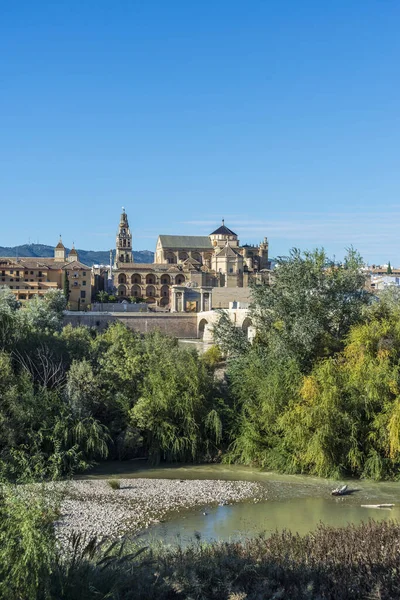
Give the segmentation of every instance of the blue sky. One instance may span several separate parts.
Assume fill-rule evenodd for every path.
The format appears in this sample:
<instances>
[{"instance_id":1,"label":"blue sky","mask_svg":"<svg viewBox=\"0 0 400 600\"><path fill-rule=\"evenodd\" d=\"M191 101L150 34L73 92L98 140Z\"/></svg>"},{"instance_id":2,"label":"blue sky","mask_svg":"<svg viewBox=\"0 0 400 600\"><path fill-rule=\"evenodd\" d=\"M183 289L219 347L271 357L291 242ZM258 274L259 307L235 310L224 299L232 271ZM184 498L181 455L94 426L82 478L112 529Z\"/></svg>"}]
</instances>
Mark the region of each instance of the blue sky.
<instances>
[{"instance_id":1,"label":"blue sky","mask_svg":"<svg viewBox=\"0 0 400 600\"><path fill-rule=\"evenodd\" d=\"M207 235L222 219L249 244L268 236L271 256L286 254L291 247L309 248L323 246L339 259L352 243L369 262L390 262L400 266L399 226L400 222L400 2L396 0L160 0L61 0L57 2L0 0L0 246L27 242L56 243L61 232L65 244L87 249L113 248L121 206L126 207L134 237L134 249L154 249L158 233Z\"/></svg>"}]
</instances>

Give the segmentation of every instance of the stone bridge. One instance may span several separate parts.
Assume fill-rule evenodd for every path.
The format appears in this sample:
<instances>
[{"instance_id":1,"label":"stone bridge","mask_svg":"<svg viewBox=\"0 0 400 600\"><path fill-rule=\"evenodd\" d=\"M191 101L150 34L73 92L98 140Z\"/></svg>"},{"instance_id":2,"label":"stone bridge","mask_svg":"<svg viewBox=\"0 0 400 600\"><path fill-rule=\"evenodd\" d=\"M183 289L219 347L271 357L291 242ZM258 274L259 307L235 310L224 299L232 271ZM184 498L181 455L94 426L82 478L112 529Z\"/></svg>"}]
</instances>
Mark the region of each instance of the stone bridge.
<instances>
[{"instance_id":1,"label":"stone bridge","mask_svg":"<svg viewBox=\"0 0 400 600\"><path fill-rule=\"evenodd\" d=\"M213 343L213 337L212 333L213 327L218 321L220 317L219 311L212 310L197 313L197 328L198 338L203 340L204 342ZM255 331L249 312L248 308L239 308L235 309L227 309L224 311L229 317L234 325L242 329L246 334L249 340L254 339Z\"/></svg>"}]
</instances>

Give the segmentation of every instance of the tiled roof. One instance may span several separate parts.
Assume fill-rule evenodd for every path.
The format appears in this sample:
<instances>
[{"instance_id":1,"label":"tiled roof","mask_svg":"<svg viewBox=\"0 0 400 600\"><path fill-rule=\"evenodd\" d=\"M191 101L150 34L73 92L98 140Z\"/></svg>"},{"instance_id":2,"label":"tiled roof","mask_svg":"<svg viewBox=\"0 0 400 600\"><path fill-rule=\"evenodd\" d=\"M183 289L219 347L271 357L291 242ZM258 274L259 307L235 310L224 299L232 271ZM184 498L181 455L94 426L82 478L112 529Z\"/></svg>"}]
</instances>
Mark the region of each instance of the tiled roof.
<instances>
[{"instance_id":1,"label":"tiled roof","mask_svg":"<svg viewBox=\"0 0 400 600\"><path fill-rule=\"evenodd\" d=\"M84 270L91 271L90 267L84 264L79 261L74 261L67 263L63 263L62 269L66 270L70 270L79 269Z\"/></svg>"},{"instance_id":2,"label":"tiled roof","mask_svg":"<svg viewBox=\"0 0 400 600\"><path fill-rule=\"evenodd\" d=\"M223 224L217 229L210 234L211 235L232 235L237 237L237 234L231 230Z\"/></svg>"},{"instance_id":3,"label":"tiled roof","mask_svg":"<svg viewBox=\"0 0 400 600\"><path fill-rule=\"evenodd\" d=\"M167 235L160 235L159 239L163 248L165 249L169 248L174 249L195 249L208 250L212 249L212 245L210 240L208 236L189 236Z\"/></svg>"},{"instance_id":4,"label":"tiled roof","mask_svg":"<svg viewBox=\"0 0 400 600\"><path fill-rule=\"evenodd\" d=\"M240 254L228 245L227 245L215 256L220 257L233 257L240 256Z\"/></svg>"}]
</instances>

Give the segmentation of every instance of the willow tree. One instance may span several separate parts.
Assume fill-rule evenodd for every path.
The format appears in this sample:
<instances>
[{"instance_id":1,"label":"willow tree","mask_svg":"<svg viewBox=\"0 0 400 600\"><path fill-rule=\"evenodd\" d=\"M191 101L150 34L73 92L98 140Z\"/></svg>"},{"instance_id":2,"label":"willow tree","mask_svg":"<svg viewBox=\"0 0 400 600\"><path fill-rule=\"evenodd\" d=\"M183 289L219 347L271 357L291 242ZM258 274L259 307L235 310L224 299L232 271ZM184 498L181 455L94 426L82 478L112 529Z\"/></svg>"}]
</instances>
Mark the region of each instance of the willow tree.
<instances>
[{"instance_id":1,"label":"willow tree","mask_svg":"<svg viewBox=\"0 0 400 600\"><path fill-rule=\"evenodd\" d=\"M377 318L377 311L373 308L367 321L352 328L347 338L344 350L334 358L328 358L316 364L310 375L304 377L298 398L292 401L280 420L281 431L291 458L287 465L287 470L306 472L322 476L337 476L349 474L377 479L396 477L400 466L400 323L397 310L391 317Z\"/></svg>"},{"instance_id":2,"label":"willow tree","mask_svg":"<svg viewBox=\"0 0 400 600\"><path fill-rule=\"evenodd\" d=\"M154 333L145 340L147 369L141 388L141 394L137 402L130 412L131 423L141 431L146 449L153 463L163 460L195 461L209 453L216 453L222 436L222 420L224 405L215 395L212 377L204 362L200 360L196 351L179 348L171 339Z\"/></svg>"}]
</instances>

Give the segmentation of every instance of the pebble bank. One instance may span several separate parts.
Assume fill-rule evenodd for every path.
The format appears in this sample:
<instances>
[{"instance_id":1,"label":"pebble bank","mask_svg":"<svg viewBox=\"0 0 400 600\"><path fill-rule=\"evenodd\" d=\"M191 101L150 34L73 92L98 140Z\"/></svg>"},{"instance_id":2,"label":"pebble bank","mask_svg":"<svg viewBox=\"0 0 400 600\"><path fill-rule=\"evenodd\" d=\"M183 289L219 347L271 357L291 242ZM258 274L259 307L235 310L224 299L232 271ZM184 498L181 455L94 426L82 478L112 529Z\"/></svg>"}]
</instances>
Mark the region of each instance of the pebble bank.
<instances>
[{"instance_id":1,"label":"pebble bank","mask_svg":"<svg viewBox=\"0 0 400 600\"><path fill-rule=\"evenodd\" d=\"M169 513L196 507L203 507L247 501L257 502L266 498L266 489L258 483L241 481L149 479L119 479L120 489L113 489L106 480L82 480L69 482L64 487L60 519L56 522L57 533L60 538L68 537L72 531L88 536L118 538L130 533L134 533L164 519Z\"/></svg>"}]
</instances>

